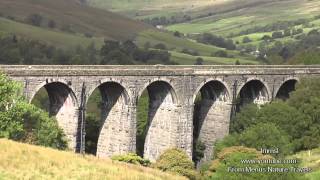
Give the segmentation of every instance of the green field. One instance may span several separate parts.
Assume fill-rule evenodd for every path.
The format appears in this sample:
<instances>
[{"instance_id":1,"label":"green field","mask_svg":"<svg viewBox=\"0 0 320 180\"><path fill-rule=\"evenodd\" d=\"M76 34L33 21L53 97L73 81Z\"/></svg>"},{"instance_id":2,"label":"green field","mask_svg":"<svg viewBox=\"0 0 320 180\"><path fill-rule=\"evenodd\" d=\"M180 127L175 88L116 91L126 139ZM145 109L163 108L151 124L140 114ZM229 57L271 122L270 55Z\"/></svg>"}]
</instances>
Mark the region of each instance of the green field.
<instances>
[{"instance_id":1,"label":"green field","mask_svg":"<svg viewBox=\"0 0 320 180\"><path fill-rule=\"evenodd\" d=\"M247 59L253 59L253 57L247 56L248 57L240 56L238 52L238 51L227 50L223 48L221 48L214 46L203 44L187 38L178 38L169 33L165 33L157 31L147 30L149 31L144 31L139 34L136 40L139 45L142 46L147 42L150 42L152 46L153 45L158 43L162 43L166 45L169 50L174 51L180 52L184 48L197 51L201 56L210 56L211 54L220 50L222 50L226 51L229 55L233 55L236 57Z\"/></svg>"},{"instance_id":2,"label":"green field","mask_svg":"<svg viewBox=\"0 0 320 180\"><path fill-rule=\"evenodd\" d=\"M175 31L179 31L185 33L197 33L210 32L216 34L225 36L234 33L232 34L240 33L238 32L257 26L264 26L271 23L279 21L286 21L295 20L303 18L311 18L315 16L320 14L320 1L318 0L308 1L310 0L296 0L274 1L270 0L268 3L264 3L252 5L245 7L241 7L241 6L237 9L232 10L206 17L195 19L190 22L186 23L172 25L167 27L168 30ZM210 11L209 6L205 11Z\"/></svg>"}]
</instances>

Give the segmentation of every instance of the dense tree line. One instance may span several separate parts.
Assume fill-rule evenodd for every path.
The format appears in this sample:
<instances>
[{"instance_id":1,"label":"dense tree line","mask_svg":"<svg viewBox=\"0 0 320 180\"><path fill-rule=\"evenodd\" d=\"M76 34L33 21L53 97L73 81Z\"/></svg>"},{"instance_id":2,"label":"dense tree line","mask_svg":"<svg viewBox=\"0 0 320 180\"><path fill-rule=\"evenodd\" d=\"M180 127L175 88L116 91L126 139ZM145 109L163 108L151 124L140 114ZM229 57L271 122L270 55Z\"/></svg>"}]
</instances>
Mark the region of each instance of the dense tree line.
<instances>
[{"instance_id":1,"label":"dense tree line","mask_svg":"<svg viewBox=\"0 0 320 180\"><path fill-rule=\"evenodd\" d=\"M96 49L94 42L87 47L78 46L71 49L61 49L54 46L39 41L22 38L13 35L0 38L0 63L5 64L61 64L65 65L72 64L101 64L99 65L108 64L175 64L170 61L170 54L165 50L151 50L138 48L136 44L129 40L124 42L106 40L105 43L100 50Z\"/></svg>"},{"instance_id":2,"label":"dense tree line","mask_svg":"<svg viewBox=\"0 0 320 180\"><path fill-rule=\"evenodd\" d=\"M307 65L314 64L320 64L320 60L318 50L319 45L320 47L320 32L315 29L307 33L300 34L296 36L292 36L297 40L293 41L286 42L278 41L277 38L283 37L283 33L274 32L272 37L267 35L263 36L261 42L257 46L249 43L247 44L240 45L236 48L242 52L249 53L259 50L259 55L258 53L257 59L267 64L309 64Z\"/></svg>"},{"instance_id":3,"label":"dense tree line","mask_svg":"<svg viewBox=\"0 0 320 180\"><path fill-rule=\"evenodd\" d=\"M308 24L311 19L297 19L299 20L289 21L279 21L274 23L268 24L264 26L255 26L255 27L244 30L237 34L232 34L232 36L239 36L251 34L261 32L268 32L279 31L289 29L295 29L293 28L294 26L303 25L308 26Z\"/></svg>"},{"instance_id":4,"label":"dense tree line","mask_svg":"<svg viewBox=\"0 0 320 180\"><path fill-rule=\"evenodd\" d=\"M146 18L142 20L145 23L150 24L154 26L161 25L165 25L181 23L186 22L191 20L191 16L187 15L182 15L184 16L173 16L169 17L163 16L160 17Z\"/></svg>"},{"instance_id":5,"label":"dense tree line","mask_svg":"<svg viewBox=\"0 0 320 180\"><path fill-rule=\"evenodd\" d=\"M197 41L201 43L213 45L218 47L225 48L229 50L234 50L236 49L236 45L234 43L231 39L226 39L220 36L215 35L208 33L204 33L197 37Z\"/></svg>"}]
</instances>

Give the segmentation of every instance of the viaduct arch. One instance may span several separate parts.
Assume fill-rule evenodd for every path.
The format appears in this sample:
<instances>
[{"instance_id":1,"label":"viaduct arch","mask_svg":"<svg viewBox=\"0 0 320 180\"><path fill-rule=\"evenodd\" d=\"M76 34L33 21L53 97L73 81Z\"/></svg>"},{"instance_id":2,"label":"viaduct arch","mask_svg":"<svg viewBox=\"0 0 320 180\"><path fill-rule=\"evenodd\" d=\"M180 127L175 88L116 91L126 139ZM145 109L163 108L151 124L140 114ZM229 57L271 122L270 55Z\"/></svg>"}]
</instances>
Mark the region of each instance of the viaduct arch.
<instances>
[{"instance_id":1,"label":"viaduct arch","mask_svg":"<svg viewBox=\"0 0 320 180\"><path fill-rule=\"evenodd\" d=\"M257 104L263 104L271 101L275 98L285 99L289 97L289 93L294 90L294 86L301 78L310 77L320 77L320 66L191 66L76 66L22 66L1 65L0 69L12 78L24 84L24 94L30 102L38 90L43 87L47 90L50 101L50 114L56 117L60 125L68 136L70 148L78 151L82 144L79 140L79 133L81 129L80 122L84 119L78 114L83 114L83 105L95 89L99 89L102 97L102 118L103 124L100 130L98 143L97 156L103 157L130 152L136 152L137 103L143 91L147 89L149 96L149 104L147 136L144 145L144 156L154 162L164 150L171 147L177 147L183 149L192 158L193 143L197 140L201 140L207 147L211 147L215 141L222 138L229 133L230 118L233 112L242 105L249 102L253 102ZM204 160L209 159L213 153L212 148L206 148ZM238 105L234 103L240 96L240 101Z\"/></svg>"}]
</instances>

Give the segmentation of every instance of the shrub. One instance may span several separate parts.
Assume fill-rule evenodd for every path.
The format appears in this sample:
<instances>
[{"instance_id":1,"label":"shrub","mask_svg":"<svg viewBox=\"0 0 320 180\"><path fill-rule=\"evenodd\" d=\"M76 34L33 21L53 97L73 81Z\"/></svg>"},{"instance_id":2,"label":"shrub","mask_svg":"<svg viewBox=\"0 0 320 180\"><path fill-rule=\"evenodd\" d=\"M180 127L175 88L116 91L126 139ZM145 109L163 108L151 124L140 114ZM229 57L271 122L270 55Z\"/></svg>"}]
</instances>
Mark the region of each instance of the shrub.
<instances>
[{"instance_id":1,"label":"shrub","mask_svg":"<svg viewBox=\"0 0 320 180\"><path fill-rule=\"evenodd\" d=\"M228 57L228 53L227 52L223 50L220 50L212 54L212 56L217 57Z\"/></svg>"},{"instance_id":2,"label":"shrub","mask_svg":"<svg viewBox=\"0 0 320 180\"><path fill-rule=\"evenodd\" d=\"M190 50L186 48L182 49L181 53L188 54L194 56L199 56L199 53L195 50Z\"/></svg>"},{"instance_id":3,"label":"shrub","mask_svg":"<svg viewBox=\"0 0 320 180\"><path fill-rule=\"evenodd\" d=\"M54 20L49 20L48 23L48 27L54 29L56 26L56 24Z\"/></svg>"},{"instance_id":4,"label":"shrub","mask_svg":"<svg viewBox=\"0 0 320 180\"><path fill-rule=\"evenodd\" d=\"M36 26L40 26L43 20L43 17L39 14L33 14L29 15L26 19L26 22L32 25Z\"/></svg>"},{"instance_id":5,"label":"shrub","mask_svg":"<svg viewBox=\"0 0 320 180\"><path fill-rule=\"evenodd\" d=\"M199 57L195 60L197 61L193 64L196 65L203 65L203 61L205 61L201 58Z\"/></svg>"},{"instance_id":6,"label":"shrub","mask_svg":"<svg viewBox=\"0 0 320 180\"><path fill-rule=\"evenodd\" d=\"M205 144L201 141L200 140L196 140L194 143L193 150L194 154L193 152L193 161L195 162L199 162L204 156L204 151L206 148Z\"/></svg>"},{"instance_id":7,"label":"shrub","mask_svg":"<svg viewBox=\"0 0 320 180\"><path fill-rule=\"evenodd\" d=\"M244 43L248 43L253 41L247 36L246 36L244 38L243 36L242 42Z\"/></svg>"},{"instance_id":8,"label":"shrub","mask_svg":"<svg viewBox=\"0 0 320 180\"><path fill-rule=\"evenodd\" d=\"M166 171L181 174L179 175L185 176L191 179L196 179L197 175L196 171L194 170L194 166L193 162L189 159L188 155L183 151L179 149L175 148L171 149L169 149L163 152L163 153L156 162L153 166L154 167L159 169L163 171Z\"/></svg>"},{"instance_id":9,"label":"shrub","mask_svg":"<svg viewBox=\"0 0 320 180\"><path fill-rule=\"evenodd\" d=\"M166 50L167 48L165 44L159 43L155 45L154 46L155 49Z\"/></svg>"},{"instance_id":10,"label":"shrub","mask_svg":"<svg viewBox=\"0 0 320 180\"><path fill-rule=\"evenodd\" d=\"M150 161L141 157L134 153L127 153L129 154L121 155L115 155L111 157L112 160L116 160L117 161L129 163L139 165L145 166L149 166L150 165Z\"/></svg>"}]
</instances>

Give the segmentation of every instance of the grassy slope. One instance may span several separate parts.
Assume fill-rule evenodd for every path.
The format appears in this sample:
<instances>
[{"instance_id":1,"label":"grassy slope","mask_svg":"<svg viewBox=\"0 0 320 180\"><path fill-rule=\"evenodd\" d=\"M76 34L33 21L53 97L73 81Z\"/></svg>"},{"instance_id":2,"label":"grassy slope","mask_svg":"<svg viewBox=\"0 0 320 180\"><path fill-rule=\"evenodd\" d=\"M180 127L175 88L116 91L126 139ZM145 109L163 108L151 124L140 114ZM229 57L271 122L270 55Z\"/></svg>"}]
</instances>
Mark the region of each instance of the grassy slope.
<instances>
[{"instance_id":1,"label":"grassy slope","mask_svg":"<svg viewBox=\"0 0 320 180\"><path fill-rule=\"evenodd\" d=\"M95 42L95 43L98 47L102 45L103 41L103 38L87 38L80 34L72 34L55 31L49 29L45 29L38 27L25 24L6 19L2 18L0 18L0 35L2 34L3 35L12 33L24 37L37 40L51 44L53 44L59 47L63 48L74 47L78 45L83 45L81 46L87 47L90 43Z\"/></svg>"},{"instance_id":2,"label":"grassy slope","mask_svg":"<svg viewBox=\"0 0 320 180\"><path fill-rule=\"evenodd\" d=\"M90 179L94 180L99 179L185 179L182 177L176 176L164 173L153 169L121 163L113 162L107 159L102 160L92 156L82 156L69 152L58 151L52 149L29 145L15 142L3 139L0 139L0 179Z\"/></svg>"},{"instance_id":3,"label":"grassy slope","mask_svg":"<svg viewBox=\"0 0 320 180\"><path fill-rule=\"evenodd\" d=\"M90 33L97 37L104 37L110 39L114 39L121 40L135 37L137 33L153 27L137 21L135 21L117 14L79 4L77 0L54 0L56 1L48 0L0 0L0 11L2 15L14 17L17 21L24 21L27 16L34 13L41 14L45 19L43 24L45 27L49 19L55 20L58 28L60 28L64 25L71 25L71 28L77 32L84 33Z\"/></svg>"},{"instance_id":4,"label":"grassy slope","mask_svg":"<svg viewBox=\"0 0 320 180\"><path fill-rule=\"evenodd\" d=\"M89 5L99 8L107 9L113 11L122 13L128 15L132 17L151 16L158 15L162 15L166 16L166 15L184 12L201 8L207 6L218 4L224 2L231 1L233 0L200 0L202 1L196 0L87 0Z\"/></svg>"},{"instance_id":5,"label":"grassy slope","mask_svg":"<svg viewBox=\"0 0 320 180\"><path fill-rule=\"evenodd\" d=\"M290 159L297 158L301 159L302 163L302 167L308 167L312 168L312 171L314 171L305 175L311 180L316 180L320 179L320 148L316 149L314 149L310 151L303 151L296 154L289 158L292 158Z\"/></svg>"}]
</instances>

